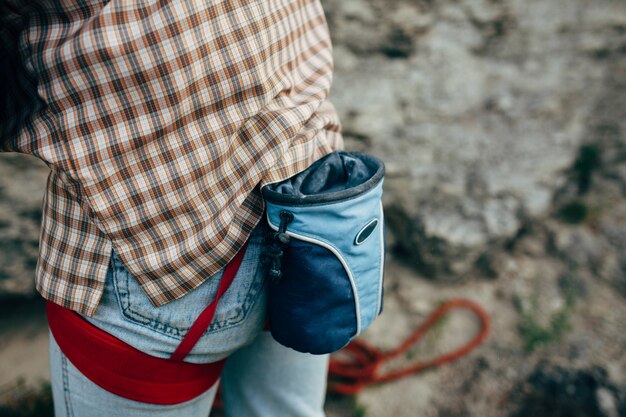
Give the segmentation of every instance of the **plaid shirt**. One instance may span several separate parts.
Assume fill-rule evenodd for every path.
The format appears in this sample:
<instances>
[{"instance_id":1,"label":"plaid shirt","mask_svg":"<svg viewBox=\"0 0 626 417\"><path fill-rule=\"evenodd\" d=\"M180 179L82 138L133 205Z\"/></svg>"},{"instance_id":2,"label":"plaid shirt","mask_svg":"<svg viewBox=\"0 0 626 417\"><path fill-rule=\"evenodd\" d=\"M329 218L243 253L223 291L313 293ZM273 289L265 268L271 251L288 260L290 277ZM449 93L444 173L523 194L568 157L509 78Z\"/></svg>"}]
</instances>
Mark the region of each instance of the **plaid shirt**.
<instances>
[{"instance_id":1,"label":"plaid shirt","mask_svg":"<svg viewBox=\"0 0 626 417\"><path fill-rule=\"evenodd\" d=\"M113 248L157 307L186 294L220 269L236 254L260 219L264 209L259 187L294 175L320 157L342 146L337 113L326 99L331 83L332 68L331 45L323 11L318 0L224 1L55 0L28 20L19 36L20 54L26 74L36 79L37 94L44 105L22 122L10 150L31 154L45 161L51 169L44 198L39 261L36 269L38 290L46 299L87 315L93 315L102 294Z\"/></svg>"}]
</instances>

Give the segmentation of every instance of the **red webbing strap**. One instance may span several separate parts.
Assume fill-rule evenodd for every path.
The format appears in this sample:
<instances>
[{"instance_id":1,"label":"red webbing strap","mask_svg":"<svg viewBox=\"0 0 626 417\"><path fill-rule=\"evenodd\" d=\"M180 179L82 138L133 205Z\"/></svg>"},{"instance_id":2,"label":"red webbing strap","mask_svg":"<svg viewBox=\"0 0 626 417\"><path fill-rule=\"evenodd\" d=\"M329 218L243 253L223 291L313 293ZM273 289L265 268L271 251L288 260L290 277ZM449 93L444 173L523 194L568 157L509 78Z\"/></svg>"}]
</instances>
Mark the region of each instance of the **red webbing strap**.
<instances>
[{"instance_id":1,"label":"red webbing strap","mask_svg":"<svg viewBox=\"0 0 626 417\"><path fill-rule=\"evenodd\" d=\"M214 301L206 307L204 311L200 314L187 333L175 351L169 359L176 361L182 361L193 348L204 333L208 328L214 317L219 300L224 293L228 290L236 275L243 259L247 245L245 245L230 262L226 267L222 276L216 297Z\"/></svg>"},{"instance_id":2,"label":"red webbing strap","mask_svg":"<svg viewBox=\"0 0 626 417\"><path fill-rule=\"evenodd\" d=\"M195 364L154 357L140 351L89 323L76 313L48 301L47 306L48 321L53 336L63 353L76 368L94 383L106 390L122 397L141 402L166 405L181 403L193 399L213 386L220 376L225 361L203 364Z\"/></svg>"},{"instance_id":3,"label":"red webbing strap","mask_svg":"<svg viewBox=\"0 0 626 417\"><path fill-rule=\"evenodd\" d=\"M170 359L157 358L140 351L89 323L76 313L51 302L47 302L47 316L52 335L62 351L72 364L94 383L108 391L125 398L141 402L166 405L177 404L193 399L213 386L221 374L225 360L206 364L187 363L182 361L209 326L215 314L218 301L234 280L248 245L244 246L227 266L222 277L215 300L200 314Z\"/></svg>"}]
</instances>

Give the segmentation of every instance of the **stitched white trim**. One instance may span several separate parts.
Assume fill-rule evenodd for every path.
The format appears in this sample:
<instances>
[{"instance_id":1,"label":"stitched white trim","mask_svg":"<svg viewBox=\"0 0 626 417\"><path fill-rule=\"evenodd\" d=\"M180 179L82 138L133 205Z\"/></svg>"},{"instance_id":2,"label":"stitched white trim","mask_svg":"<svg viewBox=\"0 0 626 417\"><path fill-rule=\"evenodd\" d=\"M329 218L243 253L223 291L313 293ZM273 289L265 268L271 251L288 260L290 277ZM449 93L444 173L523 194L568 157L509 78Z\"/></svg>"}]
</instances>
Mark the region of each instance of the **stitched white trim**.
<instances>
[{"instance_id":1,"label":"stitched white trim","mask_svg":"<svg viewBox=\"0 0 626 417\"><path fill-rule=\"evenodd\" d=\"M380 235L381 259L380 268L379 289L378 302L376 312L376 316L374 317L374 321L379 314L380 314L380 310L382 301L383 291L384 263L385 257L384 226L384 215L382 201L380 204L380 216L381 224L379 225L380 229Z\"/></svg>"}]
</instances>

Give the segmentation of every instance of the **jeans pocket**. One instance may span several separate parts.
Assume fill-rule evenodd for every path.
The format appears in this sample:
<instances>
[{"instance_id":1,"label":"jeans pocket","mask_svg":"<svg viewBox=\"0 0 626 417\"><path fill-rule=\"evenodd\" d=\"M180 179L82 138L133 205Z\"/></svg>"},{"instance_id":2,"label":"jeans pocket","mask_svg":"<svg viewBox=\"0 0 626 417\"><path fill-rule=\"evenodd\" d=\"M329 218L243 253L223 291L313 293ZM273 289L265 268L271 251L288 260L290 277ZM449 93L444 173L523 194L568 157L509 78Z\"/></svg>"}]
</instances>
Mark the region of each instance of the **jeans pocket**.
<instances>
[{"instance_id":1,"label":"jeans pocket","mask_svg":"<svg viewBox=\"0 0 626 417\"><path fill-rule=\"evenodd\" d=\"M170 338L181 340L200 314L215 298L223 270L207 279L204 283L184 296L161 307L154 307L137 281L122 265L117 255L113 254L112 265L113 290L123 317L128 321ZM219 301L214 319L206 332L210 334L223 332L243 324L250 314L264 286L264 269L260 265L260 256L263 244L262 235L256 234L251 237L241 265L229 289L223 295Z\"/></svg>"},{"instance_id":2,"label":"jeans pocket","mask_svg":"<svg viewBox=\"0 0 626 417\"><path fill-rule=\"evenodd\" d=\"M222 272L207 278L205 282L179 299L157 308L153 305L134 276L126 270L117 255L113 253L101 301L92 317L83 316L88 322L141 351L156 357L167 358L171 356L200 314L215 298ZM218 303L214 320L184 361L198 363L205 363L219 361L251 341L262 331L266 316L267 291L265 284L265 268L261 266L260 259L265 246L264 237L265 227L257 227L252 233L240 267L230 287L223 295Z\"/></svg>"}]
</instances>

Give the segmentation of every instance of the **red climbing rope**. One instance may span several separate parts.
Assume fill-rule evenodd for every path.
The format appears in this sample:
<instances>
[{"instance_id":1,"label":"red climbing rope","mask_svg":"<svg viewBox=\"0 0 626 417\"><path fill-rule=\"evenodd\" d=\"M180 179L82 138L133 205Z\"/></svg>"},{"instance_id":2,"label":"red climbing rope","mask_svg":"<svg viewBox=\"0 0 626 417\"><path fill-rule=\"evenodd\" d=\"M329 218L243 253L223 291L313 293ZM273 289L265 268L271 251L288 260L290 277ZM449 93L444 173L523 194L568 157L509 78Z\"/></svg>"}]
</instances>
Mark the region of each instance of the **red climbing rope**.
<instances>
[{"instance_id":1,"label":"red climbing rope","mask_svg":"<svg viewBox=\"0 0 626 417\"><path fill-rule=\"evenodd\" d=\"M464 299L452 299L438 307L402 344L393 350L385 351L380 350L360 340L355 340L340 351L348 358L331 357L329 372L330 383L329 391L345 395L355 395L367 385L375 384L398 379L435 367L454 361L467 354L482 343L490 332L490 320L488 315L482 307L472 301ZM453 309L464 309L472 311L479 319L481 328L477 335L467 343L459 348L450 352L429 360L414 363L403 368L382 373L378 371L384 363L405 353L423 337L428 331L433 326Z\"/></svg>"}]
</instances>

